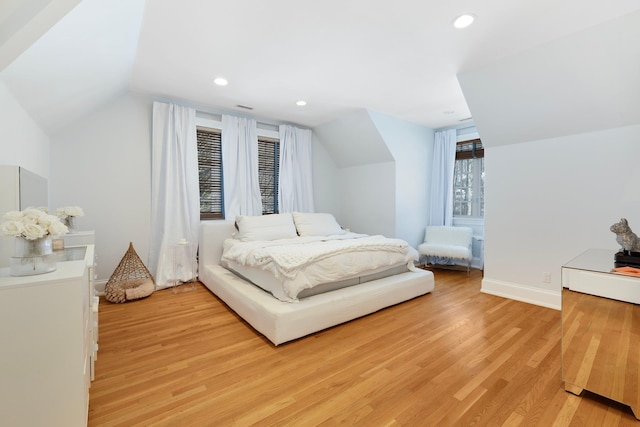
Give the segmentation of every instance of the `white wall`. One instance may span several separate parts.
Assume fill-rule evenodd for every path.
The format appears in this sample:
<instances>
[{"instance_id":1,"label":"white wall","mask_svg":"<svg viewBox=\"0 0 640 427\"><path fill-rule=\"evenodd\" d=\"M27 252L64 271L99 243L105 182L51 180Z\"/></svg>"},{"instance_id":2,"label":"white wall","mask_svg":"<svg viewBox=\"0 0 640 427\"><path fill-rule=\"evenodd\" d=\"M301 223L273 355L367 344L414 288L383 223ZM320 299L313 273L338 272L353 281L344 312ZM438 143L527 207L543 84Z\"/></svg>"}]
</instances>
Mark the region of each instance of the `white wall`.
<instances>
[{"instance_id":1,"label":"white wall","mask_svg":"<svg viewBox=\"0 0 640 427\"><path fill-rule=\"evenodd\" d=\"M562 265L588 248L612 249L612 255L618 247L614 235L608 228L625 216L636 233L640 233L640 161L640 126L631 126L524 143L486 148L485 155L486 182L485 251L485 272L482 291L556 308L560 307L561 282L560 271ZM543 283L544 272L551 272L551 283Z\"/></svg>"},{"instance_id":2,"label":"white wall","mask_svg":"<svg viewBox=\"0 0 640 427\"><path fill-rule=\"evenodd\" d=\"M388 235L403 239L415 248L424 241L424 231L429 210L429 185L434 139L434 130L386 115L375 112L369 111L371 117L395 160L395 232Z\"/></svg>"},{"instance_id":3,"label":"white wall","mask_svg":"<svg viewBox=\"0 0 640 427\"><path fill-rule=\"evenodd\" d=\"M8 89L4 83L0 80L0 135L0 164L4 165L19 166L29 170L44 178L48 179L50 174L50 162L49 158L50 146L49 138L33 120L29 114L25 111ZM0 267L9 267L9 257L13 252L14 239L9 236L0 236ZM0 201L0 219L7 211L19 208L13 199ZM8 186L15 184L0 180L0 192L7 198L14 193Z\"/></svg>"},{"instance_id":4,"label":"white wall","mask_svg":"<svg viewBox=\"0 0 640 427\"><path fill-rule=\"evenodd\" d=\"M83 208L85 216L78 219L78 228L82 230L96 230L96 252L98 259L97 273L99 282L108 280L131 242L143 261L147 264L150 239L150 151L151 101L125 94L52 136L51 204L54 209L61 206L76 205Z\"/></svg>"},{"instance_id":5,"label":"white wall","mask_svg":"<svg viewBox=\"0 0 640 427\"><path fill-rule=\"evenodd\" d=\"M321 200L316 206L316 211L326 211L334 213L342 226L358 233L395 235L395 168L393 158L385 142L367 110L360 110L313 128L314 143L318 145L314 151L331 160L325 159L322 164L318 164L321 159L314 160L314 188L323 192L316 195L316 201Z\"/></svg>"},{"instance_id":6,"label":"white wall","mask_svg":"<svg viewBox=\"0 0 640 427\"><path fill-rule=\"evenodd\" d=\"M379 131L373 123L370 111L365 109L360 109L352 113L341 116L329 122L320 125L313 128L313 132L316 137L323 145L337 167L341 168L392 161L393 158Z\"/></svg>"},{"instance_id":7,"label":"white wall","mask_svg":"<svg viewBox=\"0 0 640 427\"><path fill-rule=\"evenodd\" d=\"M328 155L332 162L314 161L314 178L316 182L316 205L316 211L328 211L334 213L342 225L354 231L369 234L378 234L405 239L415 247L423 240L428 208L428 172L434 137L434 130L369 110L361 110L314 128L314 142L323 158Z\"/></svg>"},{"instance_id":8,"label":"white wall","mask_svg":"<svg viewBox=\"0 0 640 427\"><path fill-rule=\"evenodd\" d=\"M315 211L332 213L337 218L338 222L342 224L340 199L337 195L340 185L338 169L326 149L318 139L315 133L312 133L313 178L314 200Z\"/></svg>"},{"instance_id":9,"label":"white wall","mask_svg":"<svg viewBox=\"0 0 640 427\"><path fill-rule=\"evenodd\" d=\"M22 107L0 79L0 117L3 117L0 121L0 151L2 155L0 159L0 164L20 166L48 179L50 175L50 139Z\"/></svg>"},{"instance_id":10,"label":"white wall","mask_svg":"<svg viewBox=\"0 0 640 427\"><path fill-rule=\"evenodd\" d=\"M395 180L396 168L394 162L381 163L344 168L339 171L340 184L339 188L342 225L354 232L369 234L380 234L391 237L395 236L395 224L396 220L395 207L396 202L395 187Z\"/></svg>"}]
</instances>

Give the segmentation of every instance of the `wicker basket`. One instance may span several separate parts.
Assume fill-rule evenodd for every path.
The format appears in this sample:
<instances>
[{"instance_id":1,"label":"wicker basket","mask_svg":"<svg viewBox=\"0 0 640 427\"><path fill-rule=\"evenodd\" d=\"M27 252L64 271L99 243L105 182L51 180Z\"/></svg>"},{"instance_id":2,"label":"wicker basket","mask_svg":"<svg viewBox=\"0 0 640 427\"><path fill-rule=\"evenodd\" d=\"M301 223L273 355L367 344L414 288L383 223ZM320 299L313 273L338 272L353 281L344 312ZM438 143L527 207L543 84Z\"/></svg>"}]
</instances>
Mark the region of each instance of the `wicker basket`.
<instances>
[{"instance_id":1,"label":"wicker basket","mask_svg":"<svg viewBox=\"0 0 640 427\"><path fill-rule=\"evenodd\" d=\"M109 301L115 303L123 303L129 300L143 298L149 296L155 289L155 280L136 252L131 242L129 248L114 271L109 280L105 286L105 298Z\"/></svg>"}]
</instances>

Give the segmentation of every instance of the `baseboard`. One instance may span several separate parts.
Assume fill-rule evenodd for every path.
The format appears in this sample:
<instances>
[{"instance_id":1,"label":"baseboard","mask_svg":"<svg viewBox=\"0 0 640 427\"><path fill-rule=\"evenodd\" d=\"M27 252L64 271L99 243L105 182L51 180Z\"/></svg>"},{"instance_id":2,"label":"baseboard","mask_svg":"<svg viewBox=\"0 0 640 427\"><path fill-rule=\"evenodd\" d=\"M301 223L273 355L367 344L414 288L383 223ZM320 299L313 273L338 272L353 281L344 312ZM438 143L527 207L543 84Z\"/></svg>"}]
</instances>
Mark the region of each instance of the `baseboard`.
<instances>
[{"instance_id":1,"label":"baseboard","mask_svg":"<svg viewBox=\"0 0 640 427\"><path fill-rule=\"evenodd\" d=\"M94 288L96 295L100 296L104 296L105 284L106 286L107 280L101 280L99 281L95 281L94 284Z\"/></svg>"},{"instance_id":2,"label":"baseboard","mask_svg":"<svg viewBox=\"0 0 640 427\"><path fill-rule=\"evenodd\" d=\"M484 278L482 281L481 292L528 303L558 310L561 310L561 293L539 289L511 283Z\"/></svg>"}]
</instances>

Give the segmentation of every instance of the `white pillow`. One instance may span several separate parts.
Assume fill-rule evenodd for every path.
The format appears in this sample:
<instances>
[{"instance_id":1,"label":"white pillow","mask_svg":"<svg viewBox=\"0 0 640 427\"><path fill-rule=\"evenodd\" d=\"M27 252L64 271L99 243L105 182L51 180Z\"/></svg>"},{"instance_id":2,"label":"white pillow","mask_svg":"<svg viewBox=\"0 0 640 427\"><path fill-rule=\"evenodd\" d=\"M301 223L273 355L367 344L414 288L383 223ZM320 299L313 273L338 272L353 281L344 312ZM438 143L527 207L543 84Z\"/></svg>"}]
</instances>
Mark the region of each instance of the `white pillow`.
<instances>
[{"instance_id":1,"label":"white pillow","mask_svg":"<svg viewBox=\"0 0 640 427\"><path fill-rule=\"evenodd\" d=\"M291 212L284 214L277 214L258 216L240 216L236 217L236 224L238 228L238 232L236 238L243 241L268 240L273 240L291 238L297 237L297 235Z\"/></svg>"},{"instance_id":2,"label":"white pillow","mask_svg":"<svg viewBox=\"0 0 640 427\"><path fill-rule=\"evenodd\" d=\"M300 236L324 236L346 234L346 231L341 228L332 214L324 213L307 213L293 212L293 217L297 231Z\"/></svg>"}]
</instances>

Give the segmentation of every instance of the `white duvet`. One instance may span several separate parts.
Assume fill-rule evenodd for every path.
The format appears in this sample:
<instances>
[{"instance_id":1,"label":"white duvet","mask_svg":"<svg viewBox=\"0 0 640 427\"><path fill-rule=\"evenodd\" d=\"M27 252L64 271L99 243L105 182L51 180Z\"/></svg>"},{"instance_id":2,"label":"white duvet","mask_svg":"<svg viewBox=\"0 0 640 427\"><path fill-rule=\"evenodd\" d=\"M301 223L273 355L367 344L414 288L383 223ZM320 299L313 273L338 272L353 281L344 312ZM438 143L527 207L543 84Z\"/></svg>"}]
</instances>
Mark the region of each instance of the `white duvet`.
<instances>
[{"instance_id":1,"label":"white duvet","mask_svg":"<svg viewBox=\"0 0 640 427\"><path fill-rule=\"evenodd\" d=\"M287 300L296 300L298 293L305 289L324 283L357 277L363 272L405 264L412 270L414 261L418 259L418 252L402 240L378 236L371 236L353 233L330 236L311 236L269 241L241 241L237 239L226 239L223 245L222 261L227 264L258 268L270 272L277 278L282 281L283 293ZM310 271L322 271L324 274L308 274Z\"/></svg>"}]
</instances>

